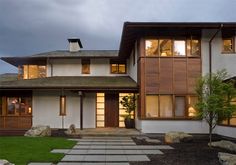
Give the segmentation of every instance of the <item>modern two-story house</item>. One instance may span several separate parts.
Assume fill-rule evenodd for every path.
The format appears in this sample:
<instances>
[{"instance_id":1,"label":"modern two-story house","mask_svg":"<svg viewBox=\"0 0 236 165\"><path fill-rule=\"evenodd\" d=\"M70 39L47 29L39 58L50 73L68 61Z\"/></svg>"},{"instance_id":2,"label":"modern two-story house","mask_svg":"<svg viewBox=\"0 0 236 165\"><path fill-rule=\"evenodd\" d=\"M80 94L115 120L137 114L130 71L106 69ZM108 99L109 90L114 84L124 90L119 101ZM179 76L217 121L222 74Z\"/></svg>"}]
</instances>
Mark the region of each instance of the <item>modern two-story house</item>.
<instances>
[{"instance_id":1,"label":"modern two-story house","mask_svg":"<svg viewBox=\"0 0 236 165\"><path fill-rule=\"evenodd\" d=\"M1 101L0 112L0 129L23 129L39 124L46 124L53 128L66 128L71 124L75 124L79 128L116 127L124 127L123 116L125 112L119 101L122 97L128 94L137 94L137 108L133 116L135 120L135 127L145 133L164 133L170 131L183 131L191 133L208 133L208 128L205 122L194 118L195 114L194 104L197 100L195 89L196 81L201 75L225 68L234 79L236 75L235 65L236 61L235 41L236 37L236 23L161 23L125 22L123 29L119 51L105 50L83 50L81 41L75 38L69 40L69 51L53 51L29 56L15 57L1 57L3 61L18 67L18 77L12 80L2 78L0 82ZM227 136L236 137L236 116L216 127L216 133Z\"/></svg>"}]
</instances>

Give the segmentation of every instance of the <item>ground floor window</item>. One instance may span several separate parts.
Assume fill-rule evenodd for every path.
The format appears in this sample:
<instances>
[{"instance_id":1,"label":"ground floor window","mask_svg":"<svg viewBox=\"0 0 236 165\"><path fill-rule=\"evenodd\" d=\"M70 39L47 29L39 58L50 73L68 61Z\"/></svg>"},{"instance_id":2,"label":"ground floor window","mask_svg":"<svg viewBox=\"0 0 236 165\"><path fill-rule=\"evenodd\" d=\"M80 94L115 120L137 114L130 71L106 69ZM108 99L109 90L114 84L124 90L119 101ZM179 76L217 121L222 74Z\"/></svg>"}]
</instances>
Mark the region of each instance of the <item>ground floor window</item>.
<instances>
[{"instance_id":1,"label":"ground floor window","mask_svg":"<svg viewBox=\"0 0 236 165\"><path fill-rule=\"evenodd\" d=\"M228 119L223 121L221 124L224 125L232 126L236 126L236 111L232 116L232 117ZM234 98L231 103L235 105L236 105L236 98Z\"/></svg>"},{"instance_id":2,"label":"ground floor window","mask_svg":"<svg viewBox=\"0 0 236 165\"><path fill-rule=\"evenodd\" d=\"M32 98L30 97L1 97L0 102L0 115L4 115L4 114L8 116L20 116L31 115L32 113ZM5 105L7 106L4 106Z\"/></svg>"},{"instance_id":3,"label":"ground floor window","mask_svg":"<svg viewBox=\"0 0 236 165\"><path fill-rule=\"evenodd\" d=\"M156 94L158 95L146 95L146 117L149 118L179 118L192 117L196 116L195 105L197 101L197 97L195 96L183 95L177 96L179 95L160 95Z\"/></svg>"},{"instance_id":4,"label":"ground floor window","mask_svg":"<svg viewBox=\"0 0 236 165\"><path fill-rule=\"evenodd\" d=\"M104 123L105 117L105 94L103 93L97 93L96 96L96 127L104 127L105 125L105 121Z\"/></svg>"}]
</instances>

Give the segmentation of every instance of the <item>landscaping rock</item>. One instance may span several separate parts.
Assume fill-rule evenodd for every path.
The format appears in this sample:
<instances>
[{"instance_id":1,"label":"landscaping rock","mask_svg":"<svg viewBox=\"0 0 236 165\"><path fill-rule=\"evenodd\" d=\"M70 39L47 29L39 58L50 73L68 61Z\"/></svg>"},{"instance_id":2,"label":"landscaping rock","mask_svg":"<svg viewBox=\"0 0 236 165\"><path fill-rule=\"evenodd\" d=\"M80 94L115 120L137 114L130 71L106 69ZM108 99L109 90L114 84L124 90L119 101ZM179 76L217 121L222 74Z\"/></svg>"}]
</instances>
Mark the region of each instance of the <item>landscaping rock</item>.
<instances>
[{"instance_id":1,"label":"landscaping rock","mask_svg":"<svg viewBox=\"0 0 236 165\"><path fill-rule=\"evenodd\" d=\"M165 134L165 142L168 143L174 143L185 142L189 142L193 140L193 139L192 135L187 134L187 133L182 132L178 132L172 131Z\"/></svg>"},{"instance_id":2,"label":"landscaping rock","mask_svg":"<svg viewBox=\"0 0 236 165\"><path fill-rule=\"evenodd\" d=\"M42 137L47 136L51 136L51 130L49 126L39 125L35 126L34 126L24 134L24 136L33 137L38 137L38 136Z\"/></svg>"},{"instance_id":3,"label":"landscaping rock","mask_svg":"<svg viewBox=\"0 0 236 165\"><path fill-rule=\"evenodd\" d=\"M222 165L236 165L236 155L235 154L231 154L227 153L219 152L218 155L219 160Z\"/></svg>"},{"instance_id":4,"label":"landscaping rock","mask_svg":"<svg viewBox=\"0 0 236 165\"><path fill-rule=\"evenodd\" d=\"M71 135L76 134L76 128L74 124L71 124L68 129L69 130L67 130L64 132L68 135Z\"/></svg>"},{"instance_id":5,"label":"landscaping rock","mask_svg":"<svg viewBox=\"0 0 236 165\"><path fill-rule=\"evenodd\" d=\"M11 163L4 159L1 159L0 161L0 165L15 165Z\"/></svg>"},{"instance_id":6,"label":"landscaping rock","mask_svg":"<svg viewBox=\"0 0 236 165\"><path fill-rule=\"evenodd\" d=\"M232 151L236 152L236 144L230 141L224 140L220 140L222 141L212 142L211 146L212 145L214 147L218 147L226 149Z\"/></svg>"}]
</instances>

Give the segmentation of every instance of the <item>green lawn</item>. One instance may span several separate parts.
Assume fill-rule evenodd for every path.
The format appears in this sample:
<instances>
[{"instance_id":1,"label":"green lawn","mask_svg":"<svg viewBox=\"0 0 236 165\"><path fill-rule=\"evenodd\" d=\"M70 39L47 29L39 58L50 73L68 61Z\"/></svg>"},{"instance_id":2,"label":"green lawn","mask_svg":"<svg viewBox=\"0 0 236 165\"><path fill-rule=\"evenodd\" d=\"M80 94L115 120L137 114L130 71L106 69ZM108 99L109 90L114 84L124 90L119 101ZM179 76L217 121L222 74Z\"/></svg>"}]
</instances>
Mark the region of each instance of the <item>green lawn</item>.
<instances>
[{"instance_id":1,"label":"green lawn","mask_svg":"<svg viewBox=\"0 0 236 165\"><path fill-rule=\"evenodd\" d=\"M19 136L21 137L0 137L0 159L6 159L12 163L16 164L17 165L25 165L29 163L30 162L57 162L61 160L63 158L64 154L59 154L51 153L49 152L53 149L61 149L72 148L76 143L75 141L71 141L64 139L66 138L46 137L23 137Z\"/></svg>"}]
</instances>

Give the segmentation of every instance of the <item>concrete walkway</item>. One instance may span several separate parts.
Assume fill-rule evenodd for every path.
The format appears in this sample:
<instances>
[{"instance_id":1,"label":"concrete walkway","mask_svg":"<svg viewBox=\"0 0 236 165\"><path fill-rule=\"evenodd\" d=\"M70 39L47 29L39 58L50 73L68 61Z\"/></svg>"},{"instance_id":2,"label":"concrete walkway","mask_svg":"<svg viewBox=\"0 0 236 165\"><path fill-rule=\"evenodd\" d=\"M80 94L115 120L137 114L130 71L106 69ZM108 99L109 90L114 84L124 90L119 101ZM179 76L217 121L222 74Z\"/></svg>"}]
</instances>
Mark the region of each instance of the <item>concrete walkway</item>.
<instances>
[{"instance_id":1,"label":"concrete walkway","mask_svg":"<svg viewBox=\"0 0 236 165\"><path fill-rule=\"evenodd\" d=\"M95 165L129 165L129 162L136 162L151 161L146 154L164 154L159 150L168 149L174 149L167 145L136 145L130 137L118 136L83 136L82 139L70 139L78 141L77 145L76 145L71 149L55 149L51 151L54 153L65 153L64 158L57 165Z\"/></svg>"}]
</instances>

